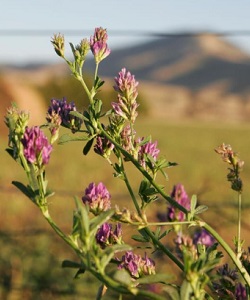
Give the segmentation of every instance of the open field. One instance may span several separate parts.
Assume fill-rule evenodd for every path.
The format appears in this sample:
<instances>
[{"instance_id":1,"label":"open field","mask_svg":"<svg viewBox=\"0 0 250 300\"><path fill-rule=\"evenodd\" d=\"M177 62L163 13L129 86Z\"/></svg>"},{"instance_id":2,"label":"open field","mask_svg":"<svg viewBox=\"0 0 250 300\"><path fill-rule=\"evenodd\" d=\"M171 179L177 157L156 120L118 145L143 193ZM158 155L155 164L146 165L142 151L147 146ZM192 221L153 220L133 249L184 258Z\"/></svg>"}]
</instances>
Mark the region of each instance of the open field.
<instances>
[{"instance_id":1,"label":"open field","mask_svg":"<svg viewBox=\"0 0 250 300\"><path fill-rule=\"evenodd\" d=\"M1 151L0 160L1 170L0 177L1 195L0 212L0 239L1 255L0 259L1 287L5 284L6 290L2 289L1 299L93 299L97 285L93 284L91 277L85 275L79 280L73 280L74 271L60 269L62 259L75 257L60 240L54 235L33 204L10 185L12 180L24 181L24 175L20 167L4 152L7 142L7 138L1 140ZM235 227L237 216L237 194L230 189L230 185L226 180L227 166L213 150L223 142L230 144L245 162L244 170L242 174L244 185L243 203L244 207L242 236L246 241L246 247L250 244L249 230L250 226L248 219L250 204L250 141L249 136L250 124L236 125L192 123L168 123L164 121L149 118L139 120L136 129L138 136L145 136L152 135L152 140L158 140L158 145L161 151L160 155L172 162L178 162L178 166L168 170L169 179L167 183L159 175L159 182L166 184L166 191L169 193L175 183L183 183L189 195L197 194L199 202L208 206L209 210L202 217L214 226L229 243L236 233ZM81 197L85 189L90 182L104 182L112 195L112 201L121 207L126 206L132 207L122 181L113 178L112 170L105 160L91 152L86 158L82 154L83 143L72 143L61 146L56 146L51 158L51 162L47 169L49 185L56 193L50 204L52 216L66 231L70 232L74 206L73 195ZM141 178L140 173L134 173L128 164L128 172L134 187L136 191ZM161 201L150 211L149 219L153 219L157 211L166 209L166 204ZM164 268L170 268L167 259ZM12 281L8 276L12 269ZM113 298L109 293L105 299Z\"/></svg>"}]
</instances>

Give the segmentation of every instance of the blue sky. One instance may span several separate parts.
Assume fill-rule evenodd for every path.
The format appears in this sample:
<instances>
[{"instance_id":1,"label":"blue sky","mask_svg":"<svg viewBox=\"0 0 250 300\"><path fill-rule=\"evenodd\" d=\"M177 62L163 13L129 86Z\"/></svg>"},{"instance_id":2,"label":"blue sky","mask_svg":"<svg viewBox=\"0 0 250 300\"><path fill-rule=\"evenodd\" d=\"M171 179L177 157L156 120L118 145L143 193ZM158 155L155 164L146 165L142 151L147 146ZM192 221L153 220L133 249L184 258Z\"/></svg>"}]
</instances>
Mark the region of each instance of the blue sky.
<instances>
[{"instance_id":1,"label":"blue sky","mask_svg":"<svg viewBox=\"0 0 250 300\"><path fill-rule=\"evenodd\" d=\"M149 38L142 32L162 32L201 31L243 31L250 30L250 0L209 0L171 0L130 0L126 1L112 0L101 1L97 0L92 1L78 0L1 0L0 21L0 63L14 63L25 64L29 62L43 62L48 61L55 62L59 60L53 51L50 40L54 33L60 32L64 34L67 42L78 43L81 38L87 37L93 32L95 27L103 26L110 32L109 39L109 45L111 49L127 46L142 42ZM2 34L8 30L46 30L45 34L41 36L20 36ZM232 41L250 53L250 36L241 36L239 37L231 37ZM118 30L125 31L141 31L139 35L133 36L115 35L111 33ZM83 36L67 36L65 30L83 30Z\"/></svg>"}]
</instances>

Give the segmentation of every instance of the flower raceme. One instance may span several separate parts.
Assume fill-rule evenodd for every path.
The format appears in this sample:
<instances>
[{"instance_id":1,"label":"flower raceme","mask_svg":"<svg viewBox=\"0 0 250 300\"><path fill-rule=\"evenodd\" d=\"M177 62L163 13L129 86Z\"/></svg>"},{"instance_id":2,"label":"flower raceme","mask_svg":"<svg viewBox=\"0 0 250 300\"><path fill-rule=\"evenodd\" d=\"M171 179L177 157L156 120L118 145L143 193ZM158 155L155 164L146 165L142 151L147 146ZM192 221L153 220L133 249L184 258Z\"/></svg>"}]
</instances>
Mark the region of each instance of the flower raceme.
<instances>
[{"instance_id":1,"label":"flower raceme","mask_svg":"<svg viewBox=\"0 0 250 300\"><path fill-rule=\"evenodd\" d=\"M38 126L35 126L30 128L26 126L26 129L24 133L23 139L21 140L24 148L24 155L28 162L32 163L40 167L43 165L48 164L50 156L52 150L52 146L48 141L47 137L45 136L43 132Z\"/></svg>"},{"instance_id":2,"label":"flower raceme","mask_svg":"<svg viewBox=\"0 0 250 300\"><path fill-rule=\"evenodd\" d=\"M95 183L90 183L88 187L85 190L85 194L82 198L82 200L84 204L89 206L90 210L93 214L98 215L100 212L105 211L111 208L111 204L110 199L111 198L110 194L105 186L101 181L99 184L95 185Z\"/></svg>"},{"instance_id":3,"label":"flower raceme","mask_svg":"<svg viewBox=\"0 0 250 300\"><path fill-rule=\"evenodd\" d=\"M73 133L79 130L81 126L82 122L80 119L70 114L70 112L75 111L76 111L76 107L74 102L73 101L68 103L65 97L61 100L53 99L51 101L51 105L48 109L47 116L47 120L51 125L52 130L54 129L58 129L60 124L68 128L70 128ZM51 131L52 133L53 135L53 131Z\"/></svg>"},{"instance_id":4,"label":"flower raceme","mask_svg":"<svg viewBox=\"0 0 250 300\"><path fill-rule=\"evenodd\" d=\"M101 27L95 29L94 35L90 37L90 48L94 56L95 60L97 64L99 63L109 55L111 51L108 47L107 43L108 37L106 29L104 29Z\"/></svg>"},{"instance_id":5,"label":"flower raceme","mask_svg":"<svg viewBox=\"0 0 250 300\"><path fill-rule=\"evenodd\" d=\"M152 159L151 161L150 159L150 164L152 168L154 163L157 159L158 155L160 151L157 147L157 141L155 142L148 141L150 142L143 143L144 138L140 138L142 139L138 139L137 143L140 145L138 153L138 160L142 167L143 166L145 169L147 165L147 157L151 157ZM153 160L153 163L152 161Z\"/></svg>"},{"instance_id":6,"label":"flower raceme","mask_svg":"<svg viewBox=\"0 0 250 300\"><path fill-rule=\"evenodd\" d=\"M105 223L98 229L96 236L96 240L99 245L103 248L104 248L109 245L117 244L121 244L122 242L122 234L121 225L120 223L116 224L115 228L113 231L112 224L106 223Z\"/></svg>"},{"instance_id":7,"label":"flower raceme","mask_svg":"<svg viewBox=\"0 0 250 300\"><path fill-rule=\"evenodd\" d=\"M190 200L182 184L178 184L174 186L172 191L171 193L171 197L175 199L175 201L176 201L188 210L190 209ZM168 206L167 219L170 221L185 221L186 216L185 215L183 212L172 206L170 206L169 208Z\"/></svg>"},{"instance_id":8,"label":"flower raceme","mask_svg":"<svg viewBox=\"0 0 250 300\"><path fill-rule=\"evenodd\" d=\"M135 254L131 251L127 251L122 257L122 258L118 267L118 269L122 269L123 268L129 272L131 276L135 278L139 278L145 275L150 275L155 274L155 264L153 260L147 257L146 252L144 257Z\"/></svg>"},{"instance_id":9,"label":"flower raceme","mask_svg":"<svg viewBox=\"0 0 250 300\"><path fill-rule=\"evenodd\" d=\"M130 75L132 74L124 68L119 72L117 77L115 77L115 81L114 90L119 93L118 94L118 102L112 102L111 104L115 113L116 114L123 118L123 119L128 120L134 123L136 118L138 114L136 110L137 109L139 105L136 101L137 95L138 97L138 92L137 88L139 83L136 81L134 75Z\"/></svg>"}]
</instances>

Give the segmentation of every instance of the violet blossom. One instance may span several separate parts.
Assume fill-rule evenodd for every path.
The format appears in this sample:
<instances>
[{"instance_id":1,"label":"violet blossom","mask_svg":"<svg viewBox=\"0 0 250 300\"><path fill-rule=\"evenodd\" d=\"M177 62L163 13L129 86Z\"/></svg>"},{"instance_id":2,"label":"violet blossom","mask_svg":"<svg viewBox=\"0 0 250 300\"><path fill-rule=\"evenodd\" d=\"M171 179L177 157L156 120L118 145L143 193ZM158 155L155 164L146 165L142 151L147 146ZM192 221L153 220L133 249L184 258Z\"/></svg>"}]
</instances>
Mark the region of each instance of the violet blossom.
<instances>
[{"instance_id":1,"label":"violet blossom","mask_svg":"<svg viewBox=\"0 0 250 300\"><path fill-rule=\"evenodd\" d=\"M104 157L105 158L109 158L113 149L114 149L114 145L105 137L97 136L96 141L96 145L95 143L94 149L95 153L96 153Z\"/></svg>"},{"instance_id":2,"label":"violet blossom","mask_svg":"<svg viewBox=\"0 0 250 300\"><path fill-rule=\"evenodd\" d=\"M136 101L136 99L138 95L138 91L137 89L138 83L135 79L134 75L130 75L132 74L124 68L119 72L118 77L115 77L115 83L114 88L118 93L118 102L112 102L111 104L113 108L114 113L118 115L126 120L128 120L134 123L136 118L138 114L136 110L137 109L139 105Z\"/></svg>"},{"instance_id":3,"label":"violet blossom","mask_svg":"<svg viewBox=\"0 0 250 300\"><path fill-rule=\"evenodd\" d=\"M188 210L190 209L190 200L182 184L178 184L174 186L172 191L171 193L171 197L181 205L184 207ZM167 219L170 221L184 221L186 217L185 213L176 208L177 207L170 206L169 208L168 206Z\"/></svg>"},{"instance_id":4,"label":"violet blossom","mask_svg":"<svg viewBox=\"0 0 250 300\"><path fill-rule=\"evenodd\" d=\"M238 283L235 289L235 299L238 300L246 300L248 299L246 289L241 283Z\"/></svg>"},{"instance_id":5,"label":"violet blossom","mask_svg":"<svg viewBox=\"0 0 250 300\"><path fill-rule=\"evenodd\" d=\"M92 212L97 215L98 214L103 211L105 211L111 208L111 204L110 199L111 197L107 189L104 184L101 181L99 184L95 185L95 183L90 183L89 185L85 190L85 194L82 198L82 201L89 206L91 212Z\"/></svg>"},{"instance_id":6,"label":"violet blossom","mask_svg":"<svg viewBox=\"0 0 250 300\"><path fill-rule=\"evenodd\" d=\"M115 228L113 231L112 224L106 223L104 223L98 230L96 236L96 240L99 245L103 248L109 245L115 244L119 243L118 244L122 243L122 234L121 225L120 223L116 224Z\"/></svg>"},{"instance_id":7,"label":"violet blossom","mask_svg":"<svg viewBox=\"0 0 250 300\"><path fill-rule=\"evenodd\" d=\"M200 229L202 230L195 232L193 239L194 244L201 244L207 246L205 247L209 247L212 246L215 242L215 241L214 237L210 234L204 229Z\"/></svg>"},{"instance_id":8,"label":"violet blossom","mask_svg":"<svg viewBox=\"0 0 250 300\"><path fill-rule=\"evenodd\" d=\"M51 100L51 105L48 109L47 116L47 121L52 124L52 128L54 124L54 127L58 128L60 124L61 124L66 127L71 129L73 133L74 132L78 131L80 128L82 123L81 119L70 114L73 111L77 111L76 108L75 104L73 101L68 103L65 97L62 100L54 99Z\"/></svg>"},{"instance_id":9,"label":"violet blossom","mask_svg":"<svg viewBox=\"0 0 250 300\"><path fill-rule=\"evenodd\" d=\"M109 55L111 51L108 47L107 42L108 39L107 30L102 28L103 27L98 27L100 28L95 28L94 36L91 36L90 39L90 48L94 56L95 60L97 64L107 57Z\"/></svg>"},{"instance_id":10,"label":"violet blossom","mask_svg":"<svg viewBox=\"0 0 250 300\"><path fill-rule=\"evenodd\" d=\"M30 128L26 126L26 129L24 133L23 139L21 140L24 148L24 155L28 162L36 164L37 166L41 166L49 163L50 154L52 150L52 146L48 141L47 137L45 136L43 132L38 126L35 126Z\"/></svg>"},{"instance_id":11,"label":"violet blossom","mask_svg":"<svg viewBox=\"0 0 250 300\"><path fill-rule=\"evenodd\" d=\"M147 257L146 252L144 258L139 255L134 254L132 251L127 251L122 257L122 258L118 267L118 269L122 269L123 268L129 272L131 276L135 278L139 278L142 276L155 274L155 264L153 260Z\"/></svg>"},{"instance_id":12,"label":"violet blossom","mask_svg":"<svg viewBox=\"0 0 250 300\"><path fill-rule=\"evenodd\" d=\"M155 142L151 142L151 141L144 143L142 143L144 138L137 140L138 145L139 144L141 144L138 153L138 160L142 167L143 166L145 169L148 164L152 167L154 166L154 163L151 161L156 161L159 153L160 151L157 147L157 141Z\"/></svg>"}]
</instances>

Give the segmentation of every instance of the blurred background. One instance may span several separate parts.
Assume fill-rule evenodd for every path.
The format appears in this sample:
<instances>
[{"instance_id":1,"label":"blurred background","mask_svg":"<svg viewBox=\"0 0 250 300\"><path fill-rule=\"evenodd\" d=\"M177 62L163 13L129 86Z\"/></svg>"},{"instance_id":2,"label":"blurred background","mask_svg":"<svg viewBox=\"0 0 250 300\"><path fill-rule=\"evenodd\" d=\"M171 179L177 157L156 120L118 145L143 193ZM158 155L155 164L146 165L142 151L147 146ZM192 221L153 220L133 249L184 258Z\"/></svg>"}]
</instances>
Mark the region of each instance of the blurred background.
<instances>
[{"instance_id":1,"label":"blurred background","mask_svg":"<svg viewBox=\"0 0 250 300\"><path fill-rule=\"evenodd\" d=\"M69 43L78 44L80 40L92 36L96 27L108 28L110 55L99 67L100 75L106 82L100 94L104 102L104 109L108 110L116 97L113 91L113 79L124 66L139 80L139 93L140 111L136 130L139 136L152 135L152 140L157 140L161 155L170 161L179 163L177 167L168 170L169 179L167 183L160 179L169 193L175 183L183 183L189 195L197 194L200 203L207 205L210 209L202 216L215 227L231 245L236 232L237 208L237 197L226 180L227 167L214 152L214 148L224 142L230 144L244 161L243 228L242 233L246 247L250 244L248 219L250 200L249 180L250 176L249 138L250 120L250 46L249 0L241 0L239 4L234 1L170 1L166 0L122 2L112 0L104 1L11 0L1 2L0 19L0 116L1 169L0 176L0 299L94 299L98 285L92 277L86 274L80 279L74 279L74 271L61 269L63 259L77 259L67 246L60 241L41 217L36 207L21 195L11 184L11 180L26 181L21 169L5 152L7 144L7 130L4 123L4 115L11 102L16 102L21 109L30 111L32 125L44 123L47 108L52 98L60 99L64 97L75 102L80 111L87 107L87 99L80 86L72 77L65 63L56 55L50 42L53 35L59 32L65 36L68 58L71 59ZM82 155L83 144L56 146L47 172L50 186L56 193L50 204L53 216L66 232L70 232L74 204L73 195L81 196L90 182L104 182L112 194L113 201L122 207L131 205L121 181L113 178L112 171L105 161L91 153L87 158ZM84 66L85 81L90 85L93 78L93 61L90 54ZM149 218L154 219L158 210L167 210L167 204L161 202L153 208ZM171 261L156 257L161 262L157 268L172 271ZM132 180L136 191L141 177L131 172ZM105 299L117 299L117 295L108 293ZM171 247L172 237L167 237L165 243Z\"/></svg>"}]
</instances>

